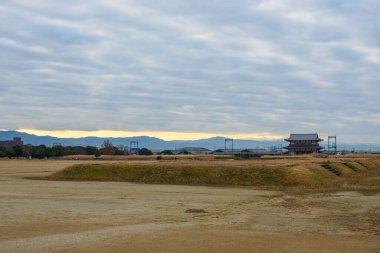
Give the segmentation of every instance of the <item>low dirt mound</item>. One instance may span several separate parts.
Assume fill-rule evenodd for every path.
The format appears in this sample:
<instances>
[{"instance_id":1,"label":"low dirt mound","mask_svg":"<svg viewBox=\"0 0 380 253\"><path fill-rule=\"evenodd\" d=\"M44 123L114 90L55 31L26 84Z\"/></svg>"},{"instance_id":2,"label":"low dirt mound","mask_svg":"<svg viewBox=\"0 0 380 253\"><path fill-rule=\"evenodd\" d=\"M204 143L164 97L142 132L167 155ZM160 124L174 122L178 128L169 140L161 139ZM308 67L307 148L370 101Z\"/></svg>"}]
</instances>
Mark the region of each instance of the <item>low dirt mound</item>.
<instances>
[{"instance_id":1,"label":"low dirt mound","mask_svg":"<svg viewBox=\"0 0 380 253\"><path fill-rule=\"evenodd\" d=\"M115 164L84 164L74 165L46 177L52 180L86 180L109 181L120 181L144 183L165 184L194 185L213 185L226 186L230 185L245 186L296 186L300 185L309 186L324 186L328 185L332 186L344 182L344 177L338 177L322 168L319 164L309 164L304 166L297 164L287 164L283 166L270 164L230 163L224 165L223 163L215 164L206 162L192 164L170 163L134 164L127 163Z\"/></svg>"}]
</instances>

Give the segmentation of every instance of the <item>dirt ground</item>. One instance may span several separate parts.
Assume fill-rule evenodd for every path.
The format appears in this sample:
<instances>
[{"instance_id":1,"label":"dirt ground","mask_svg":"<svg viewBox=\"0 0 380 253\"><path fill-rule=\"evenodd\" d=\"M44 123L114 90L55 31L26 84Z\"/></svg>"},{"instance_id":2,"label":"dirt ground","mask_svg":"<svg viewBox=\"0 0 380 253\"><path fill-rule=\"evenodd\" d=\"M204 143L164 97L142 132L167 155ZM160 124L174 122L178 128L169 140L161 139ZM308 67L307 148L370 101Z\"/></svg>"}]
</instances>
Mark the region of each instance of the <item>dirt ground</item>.
<instances>
[{"instance_id":1,"label":"dirt ground","mask_svg":"<svg viewBox=\"0 0 380 253\"><path fill-rule=\"evenodd\" d=\"M318 193L303 195L292 195L279 191L269 191L250 188L232 188L189 186L148 185L119 182L75 182L32 180L24 177L46 175L79 161L52 160L48 161L16 161L0 160L0 252L138 252L344 252L380 252L380 194L364 195L358 192Z\"/></svg>"}]
</instances>

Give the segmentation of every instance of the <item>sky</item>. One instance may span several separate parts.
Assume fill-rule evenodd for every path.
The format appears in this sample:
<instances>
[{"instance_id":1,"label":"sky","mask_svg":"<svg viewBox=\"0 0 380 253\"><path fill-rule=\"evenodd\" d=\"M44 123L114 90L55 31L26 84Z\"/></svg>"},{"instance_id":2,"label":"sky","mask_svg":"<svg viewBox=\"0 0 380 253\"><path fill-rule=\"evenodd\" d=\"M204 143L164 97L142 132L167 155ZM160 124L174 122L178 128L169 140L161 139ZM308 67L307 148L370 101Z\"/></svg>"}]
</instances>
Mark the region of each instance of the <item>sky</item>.
<instances>
[{"instance_id":1,"label":"sky","mask_svg":"<svg viewBox=\"0 0 380 253\"><path fill-rule=\"evenodd\" d=\"M193 139L219 135L247 139L276 139L285 137L292 133L318 133L323 137L336 134L339 140L347 142L380 143L380 0L268 0L202 1L158 0L154 1L138 0L93 0L81 1L1 0L0 8L0 129L17 130L63 137L94 135L125 136L147 134L165 139Z\"/></svg>"}]
</instances>

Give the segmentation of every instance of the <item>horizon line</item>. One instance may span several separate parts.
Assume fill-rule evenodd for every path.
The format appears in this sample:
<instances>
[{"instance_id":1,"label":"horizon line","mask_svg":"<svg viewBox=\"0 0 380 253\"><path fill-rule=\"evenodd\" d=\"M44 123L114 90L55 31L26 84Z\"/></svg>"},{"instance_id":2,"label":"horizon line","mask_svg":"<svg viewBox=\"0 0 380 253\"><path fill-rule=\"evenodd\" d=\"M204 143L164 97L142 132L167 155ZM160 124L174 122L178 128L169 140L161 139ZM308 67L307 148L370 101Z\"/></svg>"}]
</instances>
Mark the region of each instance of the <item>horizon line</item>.
<instances>
[{"instance_id":1,"label":"horizon line","mask_svg":"<svg viewBox=\"0 0 380 253\"><path fill-rule=\"evenodd\" d=\"M15 131L22 132L35 135L42 136L50 136L60 138L81 138L88 137L111 138L122 138L142 136L146 136L158 138L162 139L166 141L185 140L194 140L205 139L215 137L223 137L236 139L255 140L277 140L282 139L286 137L286 135L275 134L271 133L218 133L202 132L168 131L137 131L115 130L89 130L91 131L83 130L47 130L33 129L22 128L14 130ZM8 130L2 129L6 131L12 131Z\"/></svg>"}]
</instances>

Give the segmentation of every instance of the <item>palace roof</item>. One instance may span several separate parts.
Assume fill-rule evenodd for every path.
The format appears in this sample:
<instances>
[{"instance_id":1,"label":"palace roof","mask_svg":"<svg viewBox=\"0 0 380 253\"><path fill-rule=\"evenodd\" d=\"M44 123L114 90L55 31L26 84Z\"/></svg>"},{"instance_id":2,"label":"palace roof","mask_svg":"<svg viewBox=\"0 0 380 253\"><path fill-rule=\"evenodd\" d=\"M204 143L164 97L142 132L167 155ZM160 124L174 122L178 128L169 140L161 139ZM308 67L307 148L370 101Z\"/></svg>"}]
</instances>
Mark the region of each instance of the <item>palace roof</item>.
<instances>
[{"instance_id":1,"label":"palace roof","mask_svg":"<svg viewBox=\"0 0 380 253\"><path fill-rule=\"evenodd\" d=\"M285 141L321 141L323 140L319 138L317 133L314 133L310 134L290 134L290 136L287 140L286 138Z\"/></svg>"}]
</instances>

